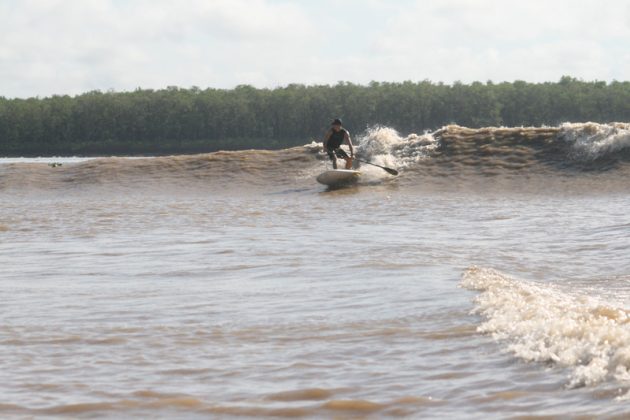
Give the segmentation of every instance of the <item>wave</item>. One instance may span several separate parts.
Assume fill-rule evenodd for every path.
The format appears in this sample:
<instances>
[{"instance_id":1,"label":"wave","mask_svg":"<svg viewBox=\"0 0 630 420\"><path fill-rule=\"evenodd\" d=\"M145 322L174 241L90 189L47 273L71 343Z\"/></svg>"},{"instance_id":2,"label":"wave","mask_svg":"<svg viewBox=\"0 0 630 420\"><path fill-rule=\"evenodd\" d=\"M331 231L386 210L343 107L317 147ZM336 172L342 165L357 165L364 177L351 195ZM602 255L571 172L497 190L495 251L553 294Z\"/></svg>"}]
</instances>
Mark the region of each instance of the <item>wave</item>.
<instances>
[{"instance_id":1,"label":"wave","mask_svg":"<svg viewBox=\"0 0 630 420\"><path fill-rule=\"evenodd\" d=\"M599 124L595 123L575 124L566 123L560 126L560 130L558 134L558 138L568 143L570 147L570 157L574 159L581 160L592 161L603 158L622 152L624 157L628 157L627 151L630 150L630 124L626 123Z\"/></svg>"},{"instance_id":2,"label":"wave","mask_svg":"<svg viewBox=\"0 0 630 420\"><path fill-rule=\"evenodd\" d=\"M376 126L368 129L355 139L358 157L380 165L397 168L402 172L401 184L421 184L427 177L437 182L456 184L470 178L478 181L479 177L523 178L528 180L541 175L545 179L597 174L614 174L620 187L625 188L624 177L619 172L630 171L630 123L597 124L599 123L566 123L556 127L490 127L473 129L450 124L433 132L403 136L390 127ZM270 186L274 188L313 186L313 178L330 164L319 143L313 142L304 146L274 151L256 150L148 158L102 158L85 161L70 161L58 166L43 162L8 161L0 164L0 190L47 190L92 188L96 186L107 188L123 188L148 190L175 187L179 190L208 187L225 189ZM380 169L363 165L367 181L385 181L391 178Z\"/></svg>"},{"instance_id":3,"label":"wave","mask_svg":"<svg viewBox=\"0 0 630 420\"><path fill-rule=\"evenodd\" d=\"M489 127L474 129L453 125L446 126L434 132L421 135L413 134L402 138L395 130L385 127L375 127L367 130L366 134L360 137L360 152L364 152L367 157L392 155L395 163L405 167L417 165L458 165L483 169L499 168L517 170L540 164L551 165L558 169L573 167L579 169L598 169L607 170L611 168L611 163L630 162L630 123L601 124L589 122L587 123L565 123L557 127Z\"/></svg>"},{"instance_id":4,"label":"wave","mask_svg":"<svg viewBox=\"0 0 630 420\"><path fill-rule=\"evenodd\" d=\"M483 317L484 321L478 328L479 332L490 334L497 340L507 344L507 350L523 360L535 362L550 362L569 369L569 387L590 386L605 382L614 382L615 386L630 388L630 312L609 300L603 301L586 293L570 292L553 285L521 281L489 268L472 267L464 272L461 283L463 287L481 292L475 299L475 312Z\"/></svg>"},{"instance_id":5,"label":"wave","mask_svg":"<svg viewBox=\"0 0 630 420\"><path fill-rule=\"evenodd\" d=\"M243 188L248 187L255 188L265 185L295 185L300 179L310 177L309 168L314 168L317 161L316 153L304 146L279 151L251 150L228 152L222 151L209 154L169 156L150 158L126 158L120 157L98 158L75 163L62 163L57 165L48 163L12 163L0 164L0 191L5 190L11 191L44 190L54 191L59 189L77 191L99 189L127 189L138 193L165 189L170 192L204 188L220 189Z\"/></svg>"}]
</instances>

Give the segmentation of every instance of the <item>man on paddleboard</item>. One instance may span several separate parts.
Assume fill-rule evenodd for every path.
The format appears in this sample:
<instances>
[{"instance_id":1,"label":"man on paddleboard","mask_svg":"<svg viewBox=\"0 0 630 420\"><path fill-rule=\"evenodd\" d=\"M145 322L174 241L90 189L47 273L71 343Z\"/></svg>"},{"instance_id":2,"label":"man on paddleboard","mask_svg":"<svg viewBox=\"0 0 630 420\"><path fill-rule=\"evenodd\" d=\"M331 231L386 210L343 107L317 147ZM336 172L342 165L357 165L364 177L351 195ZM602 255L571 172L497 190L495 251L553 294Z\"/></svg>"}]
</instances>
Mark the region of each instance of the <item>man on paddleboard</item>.
<instances>
[{"instance_id":1,"label":"man on paddleboard","mask_svg":"<svg viewBox=\"0 0 630 420\"><path fill-rule=\"evenodd\" d=\"M348 131L342 127L342 121L337 117L332 123L332 128L325 134L323 143L324 149L330 158L333 164L333 168L337 170L337 157L344 159L346 162L345 169L351 169L354 155L352 142ZM350 156L340 147L345 141L348 145L350 150Z\"/></svg>"}]
</instances>

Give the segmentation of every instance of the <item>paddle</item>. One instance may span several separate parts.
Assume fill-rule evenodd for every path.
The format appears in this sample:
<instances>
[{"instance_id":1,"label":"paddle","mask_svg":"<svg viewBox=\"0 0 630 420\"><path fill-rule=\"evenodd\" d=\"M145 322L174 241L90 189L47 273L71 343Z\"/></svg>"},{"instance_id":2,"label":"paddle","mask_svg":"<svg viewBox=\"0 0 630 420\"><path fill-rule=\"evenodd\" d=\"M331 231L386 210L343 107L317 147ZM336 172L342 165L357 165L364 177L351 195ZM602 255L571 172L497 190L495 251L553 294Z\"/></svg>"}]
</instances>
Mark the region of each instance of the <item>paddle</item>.
<instances>
[{"instance_id":1,"label":"paddle","mask_svg":"<svg viewBox=\"0 0 630 420\"><path fill-rule=\"evenodd\" d=\"M391 168L386 167L376 164L356 158L353 159L356 160L360 162L378 167L384 170L390 174L396 176L400 173L396 170Z\"/></svg>"}]
</instances>

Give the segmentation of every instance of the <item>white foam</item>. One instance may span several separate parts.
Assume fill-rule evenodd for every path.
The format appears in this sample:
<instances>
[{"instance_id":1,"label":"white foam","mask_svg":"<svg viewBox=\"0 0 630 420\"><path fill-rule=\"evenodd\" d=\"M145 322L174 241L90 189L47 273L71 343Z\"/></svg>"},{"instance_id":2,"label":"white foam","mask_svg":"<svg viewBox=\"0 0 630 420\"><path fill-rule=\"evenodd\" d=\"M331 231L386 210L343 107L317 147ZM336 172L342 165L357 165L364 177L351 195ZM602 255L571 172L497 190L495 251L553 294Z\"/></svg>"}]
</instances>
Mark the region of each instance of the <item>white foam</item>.
<instances>
[{"instance_id":1,"label":"white foam","mask_svg":"<svg viewBox=\"0 0 630 420\"><path fill-rule=\"evenodd\" d=\"M381 126L375 126L370 128L362 135L357 138L357 152L360 157L380 165L402 168L406 167L427 157L430 151L437 147L437 142L430 132L422 135L413 134L403 137L393 128Z\"/></svg>"},{"instance_id":2,"label":"white foam","mask_svg":"<svg viewBox=\"0 0 630 420\"><path fill-rule=\"evenodd\" d=\"M622 382L624 386L630 385L630 315L621 305L602 301L594 296L564 291L555 286L516 280L494 269L471 267L463 275L461 286L482 292L475 298L476 312L486 319L478 328L480 332L492 334L495 339L507 343L507 350L526 361L553 362L570 369L569 386L573 387L596 384L601 382L614 380Z\"/></svg>"},{"instance_id":3,"label":"white foam","mask_svg":"<svg viewBox=\"0 0 630 420\"><path fill-rule=\"evenodd\" d=\"M600 123L586 122L588 123L564 123L560 125L560 130L559 137L572 144L573 154L573 158L581 158L591 160L599 158L609 154L617 152L623 149L630 148L630 124L624 123L598 124Z\"/></svg>"}]
</instances>

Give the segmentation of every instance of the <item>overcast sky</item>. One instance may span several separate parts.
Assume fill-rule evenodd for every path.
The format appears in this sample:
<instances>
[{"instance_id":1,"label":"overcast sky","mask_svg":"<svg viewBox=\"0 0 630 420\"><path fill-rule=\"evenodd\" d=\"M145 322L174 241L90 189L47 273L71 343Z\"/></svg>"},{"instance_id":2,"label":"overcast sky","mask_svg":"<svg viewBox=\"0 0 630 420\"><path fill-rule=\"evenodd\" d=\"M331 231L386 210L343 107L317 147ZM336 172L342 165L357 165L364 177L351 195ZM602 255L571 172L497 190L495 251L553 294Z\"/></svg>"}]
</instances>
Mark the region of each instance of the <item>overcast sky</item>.
<instances>
[{"instance_id":1,"label":"overcast sky","mask_svg":"<svg viewBox=\"0 0 630 420\"><path fill-rule=\"evenodd\" d=\"M345 81L364 84L373 81L433 80L450 83L454 81L556 81L564 74L588 80L630 80L630 0L320 0L0 0L0 96L11 97L47 96L54 94L76 94L91 90L132 90L136 88L161 88L171 85L228 88L247 83L259 87L275 87L292 83L327 84Z\"/></svg>"}]
</instances>

